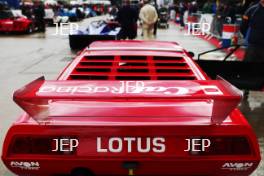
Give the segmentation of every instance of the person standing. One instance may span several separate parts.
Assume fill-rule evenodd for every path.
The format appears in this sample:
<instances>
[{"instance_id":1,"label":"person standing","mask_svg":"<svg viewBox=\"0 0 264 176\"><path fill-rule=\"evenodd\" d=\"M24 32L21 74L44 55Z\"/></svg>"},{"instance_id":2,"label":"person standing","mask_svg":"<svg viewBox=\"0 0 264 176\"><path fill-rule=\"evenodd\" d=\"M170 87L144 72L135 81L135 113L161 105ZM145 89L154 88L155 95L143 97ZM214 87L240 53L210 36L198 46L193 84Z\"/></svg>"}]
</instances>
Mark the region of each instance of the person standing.
<instances>
[{"instance_id":1,"label":"person standing","mask_svg":"<svg viewBox=\"0 0 264 176\"><path fill-rule=\"evenodd\" d=\"M110 12L108 13L115 18L116 18L118 13L118 9L116 5L113 5L111 8Z\"/></svg>"},{"instance_id":2,"label":"person standing","mask_svg":"<svg viewBox=\"0 0 264 176\"><path fill-rule=\"evenodd\" d=\"M229 23L234 24L236 21L236 3L231 1L228 1L224 8L223 14L224 20L224 22L228 22L226 18L230 18L230 19Z\"/></svg>"},{"instance_id":3,"label":"person standing","mask_svg":"<svg viewBox=\"0 0 264 176\"><path fill-rule=\"evenodd\" d=\"M156 10L154 6L150 5L148 0L144 0L144 5L141 9L139 15L139 16L142 22L143 38L146 39L152 39L153 37L154 25L158 19L158 15Z\"/></svg>"},{"instance_id":4,"label":"person standing","mask_svg":"<svg viewBox=\"0 0 264 176\"><path fill-rule=\"evenodd\" d=\"M153 35L156 36L157 35L158 21L157 19L155 23L154 22L154 26ZM154 2L154 6L156 10L157 13L159 12L158 7L156 0ZM159 14L158 13L158 18L159 18Z\"/></svg>"},{"instance_id":5,"label":"person standing","mask_svg":"<svg viewBox=\"0 0 264 176\"><path fill-rule=\"evenodd\" d=\"M243 21L241 27L241 32L246 39L248 44L248 45L245 56L244 61L249 62L264 62L264 22L263 24L264 18L264 0L260 0L258 4L254 5L248 9L243 17Z\"/></svg>"},{"instance_id":6,"label":"person standing","mask_svg":"<svg viewBox=\"0 0 264 176\"><path fill-rule=\"evenodd\" d=\"M212 27L212 33L219 38L223 37L222 36L223 26L225 18L224 10L225 8L224 9L224 4L219 4L217 7L217 8L213 21L213 26L215 27Z\"/></svg>"},{"instance_id":7,"label":"person standing","mask_svg":"<svg viewBox=\"0 0 264 176\"><path fill-rule=\"evenodd\" d=\"M33 13L35 18L36 25L38 29L39 32L43 32L44 34L45 30L46 27L44 18L45 16L45 9L43 4L40 0L36 0L38 1L35 1Z\"/></svg>"},{"instance_id":8,"label":"person standing","mask_svg":"<svg viewBox=\"0 0 264 176\"><path fill-rule=\"evenodd\" d=\"M121 29L118 35L118 38L121 39L132 39L136 38L137 34L137 26L138 14L136 9L131 6L129 0L125 0L124 3L124 4L117 13L117 20L120 24L121 25Z\"/></svg>"},{"instance_id":9,"label":"person standing","mask_svg":"<svg viewBox=\"0 0 264 176\"><path fill-rule=\"evenodd\" d=\"M22 14L28 18L28 19L32 19L32 12L31 7L28 6L30 5L27 5L23 2L21 6L21 10Z\"/></svg>"},{"instance_id":10,"label":"person standing","mask_svg":"<svg viewBox=\"0 0 264 176\"><path fill-rule=\"evenodd\" d=\"M179 3L179 8L180 22L181 30L183 30L185 26L184 20L184 16L185 12L187 9L184 3L182 2Z\"/></svg>"},{"instance_id":11,"label":"person standing","mask_svg":"<svg viewBox=\"0 0 264 176\"><path fill-rule=\"evenodd\" d=\"M188 10L188 14L189 16L197 13L198 9L198 5L196 1L192 1L194 2L191 2Z\"/></svg>"}]
</instances>

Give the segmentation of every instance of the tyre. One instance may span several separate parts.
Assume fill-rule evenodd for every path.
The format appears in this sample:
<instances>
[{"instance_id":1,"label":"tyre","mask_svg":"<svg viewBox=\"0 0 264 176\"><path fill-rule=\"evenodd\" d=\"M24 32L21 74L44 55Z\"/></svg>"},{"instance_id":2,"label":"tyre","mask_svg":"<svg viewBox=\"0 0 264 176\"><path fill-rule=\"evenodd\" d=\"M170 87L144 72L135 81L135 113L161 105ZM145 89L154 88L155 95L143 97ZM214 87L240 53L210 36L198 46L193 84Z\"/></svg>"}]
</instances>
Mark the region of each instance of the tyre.
<instances>
[{"instance_id":1,"label":"tyre","mask_svg":"<svg viewBox=\"0 0 264 176\"><path fill-rule=\"evenodd\" d=\"M80 45L79 47L80 43L80 37L77 35L69 35L69 41L70 47L72 50L81 49Z\"/></svg>"},{"instance_id":2,"label":"tyre","mask_svg":"<svg viewBox=\"0 0 264 176\"><path fill-rule=\"evenodd\" d=\"M94 174L90 171L87 169L83 168L79 168L74 170L73 170L71 174L71 176L94 176Z\"/></svg>"},{"instance_id":3,"label":"tyre","mask_svg":"<svg viewBox=\"0 0 264 176\"><path fill-rule=\"evenodd\" d=\"M32 24L30 24L26 31L27 34L30 34L34 32L34 28Z\"/></svg>"}]
</instances>

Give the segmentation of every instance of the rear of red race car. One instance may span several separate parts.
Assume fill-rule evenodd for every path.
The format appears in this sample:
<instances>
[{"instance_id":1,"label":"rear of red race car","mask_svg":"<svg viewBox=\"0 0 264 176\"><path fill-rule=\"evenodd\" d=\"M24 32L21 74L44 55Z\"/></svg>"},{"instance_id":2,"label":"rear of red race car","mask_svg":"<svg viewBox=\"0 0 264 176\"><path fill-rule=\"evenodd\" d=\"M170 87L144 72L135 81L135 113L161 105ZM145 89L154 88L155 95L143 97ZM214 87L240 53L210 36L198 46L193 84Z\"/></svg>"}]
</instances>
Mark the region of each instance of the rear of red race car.
<instances>
[{"instance_id":1,"label":"rear of red race car","mask_svg":"<svg viewBox=\"0 0 264 176\"><path fill-rule=\"evenodd\" d=\"M30 33L34 31L34 27L33 22L25 17L15 17L12 12L13 11L7 10L5 10L0 12L0 32L25 32Z\"/></svg>"},{"instance_id":2,"label":"rear of red race car","mask_svg":"<svg viewBox=\"0 0 264 176\"><path fill-rule=\"evenodd\" d=\"M211 80L200 70L184 50L174 43L158 42L122 41L124 42L96 42L82 52L64 71L56 81L47 81L43 78L37 79L14 93L14 101L27 112L10 128L5 139L2 158L6 166L13 172L19 175L43 175L70 174L74 176L87 175L203 175L226 176L248 176L256 169L260 161L260 155L258 143L253 131L237 107L242 97L241 92L223 79Z\"/></svg>"}]
</instances>

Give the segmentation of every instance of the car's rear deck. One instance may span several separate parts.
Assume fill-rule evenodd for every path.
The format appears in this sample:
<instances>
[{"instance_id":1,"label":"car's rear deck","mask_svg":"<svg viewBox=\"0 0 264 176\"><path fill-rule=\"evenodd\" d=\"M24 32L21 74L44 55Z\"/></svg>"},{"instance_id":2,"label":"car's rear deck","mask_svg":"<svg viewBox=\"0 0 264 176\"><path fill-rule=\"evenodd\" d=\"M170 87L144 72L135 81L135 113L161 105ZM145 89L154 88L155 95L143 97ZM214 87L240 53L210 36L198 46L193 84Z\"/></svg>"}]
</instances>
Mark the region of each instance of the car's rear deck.
<instances>
[{"instance_id":1,"label":"car's rear deck","mask_svg":"<svg viewBox=\"0 0 264 176\"><path fill-rule=\"evenodd\" d=\"M131 42L127 48L127 42L113 42L97 42L88 48L80 55L59 79L76 80L201 80L205 79L205 76L195 65L180 46L167 42L160 42L160 45L156 46L151 42L144 43L137 41Z\"/></svg>"},{"instance_id":2,"label":"car's rear deck","mask_svg":"<svg viewBox=\"0 0 264 176\"><path fill-rule=\"evenodd\" d=\"M239 91L223 80L210 80L196 65L184 50L177 45L170 43L141 42L137 41L125 42L97 42L81 53L64 71L56 81L47 81L42 78L27 85L14 93L14 100L36 121L30 120L28 115L24 115L9 131L6 139L3 158L7 166L12 161L21 159L36 160L40 163L41 168L31 172L38 175L49 175L53 173L69 173L77 168L85 168L99 175L125 175L132 169L136 175L204 175L227 176L247 176L256 168L260 160L258 145L254 133L239 110L235 108L241 99L241 95ZM53 138L68 139L74 138L79 140L79 146L72 152L51 152ZM207 150L201 150L201 143L191 151L188 142L194 139L197 141L210 140L212 144ZM35 141L42 141L37 149L33 144L38 143ZM121 84L132 83L128 89ZM10 168L17 173L22 172L17 168ZM16 144L25 150L19 150ZM139 83L139 88L135 85Z\"/></svg>"}]
</instances>

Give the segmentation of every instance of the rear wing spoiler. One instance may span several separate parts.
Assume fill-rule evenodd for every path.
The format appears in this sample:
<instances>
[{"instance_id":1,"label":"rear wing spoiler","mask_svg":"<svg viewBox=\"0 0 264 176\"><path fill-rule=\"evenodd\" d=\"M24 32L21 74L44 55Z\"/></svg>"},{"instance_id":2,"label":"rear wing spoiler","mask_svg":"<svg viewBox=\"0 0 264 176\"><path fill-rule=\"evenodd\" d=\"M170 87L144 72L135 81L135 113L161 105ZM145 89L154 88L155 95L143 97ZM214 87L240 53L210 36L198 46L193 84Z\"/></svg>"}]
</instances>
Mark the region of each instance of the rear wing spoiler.
<instances>
[{"instance_id":1,"label":"rear wing spoiler","mask_svg":"<svg viewBox=\"0 0 264 176\"><path fill-rule=\"evenodd\" d=\"M153 117L206 117L211 118L212 124L221 124L236 107L240 102L242 98L242 92L224 80L220 78L216 80L168 81L86 81L66 80L47 81L42 77L17 90L14 94L13 100L34 119L38 122L47 122L50 118L83 117L87 118L92 117L140 117L144 118Z\"/></svg>"}]
</instances>

